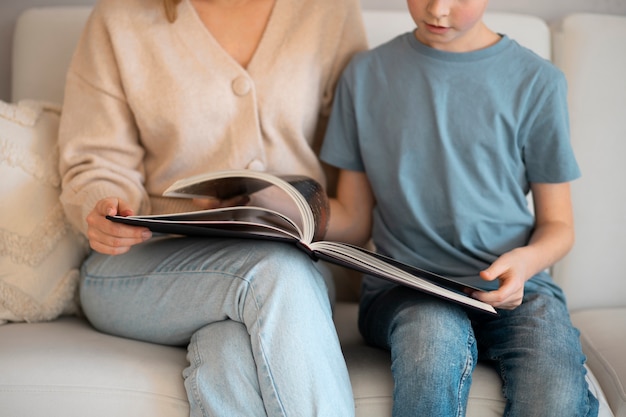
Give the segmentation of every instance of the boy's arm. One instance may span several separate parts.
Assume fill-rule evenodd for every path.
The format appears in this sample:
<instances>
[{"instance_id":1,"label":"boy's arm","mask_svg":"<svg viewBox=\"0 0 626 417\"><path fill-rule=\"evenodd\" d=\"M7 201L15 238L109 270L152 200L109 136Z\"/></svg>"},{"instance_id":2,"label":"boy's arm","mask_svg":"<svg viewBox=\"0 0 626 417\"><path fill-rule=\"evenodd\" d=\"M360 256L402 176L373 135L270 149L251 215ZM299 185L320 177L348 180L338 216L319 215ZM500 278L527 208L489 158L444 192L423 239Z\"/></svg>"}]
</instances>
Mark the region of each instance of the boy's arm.
<instances>
[{"instance_id":1,"label":"boy's arm","mask_svg":"<svg viewBox=\"0 0 626 417\"><path fill-rule=\"evenodd\" d=\"M498 290L481 294L476 292L473 296L498 308L511 309L521 304L523 295L524 283L534 275L551 266L568 253L574 242L574 225L569 183L550 184L546 183L533 183L532 188L535 210L535 228L528 245L513 250L500 256L490 267L481 272L481 278L488 280L500 279L500 286Z\"/></svg>"},{"instance_id":2,"label":"boy's arm","mask_svg":"<svg viewBox=\"0 0 626 417\"><path fill-rule=\"evenodd\" d=\"M337 188L337 197L330 200L330 216L329 227L325 239L350 243L363 246L370 238L371 230L372 212L374 205L374 199L368 179L364 172L341 170L338 175Z\"/></svg>"}]
</instances>

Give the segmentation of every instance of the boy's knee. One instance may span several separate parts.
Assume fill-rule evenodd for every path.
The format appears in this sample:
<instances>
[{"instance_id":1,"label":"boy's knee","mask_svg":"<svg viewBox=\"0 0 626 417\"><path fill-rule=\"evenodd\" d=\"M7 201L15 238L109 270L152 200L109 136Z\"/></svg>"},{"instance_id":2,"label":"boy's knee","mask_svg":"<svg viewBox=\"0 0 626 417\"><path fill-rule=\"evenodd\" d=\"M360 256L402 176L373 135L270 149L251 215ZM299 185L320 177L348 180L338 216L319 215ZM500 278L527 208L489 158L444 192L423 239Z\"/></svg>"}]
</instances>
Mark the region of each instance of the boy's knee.
<instances>
[{"instance_id":1,"label":"boy's knee","mask_svg":"<svg viewBox=\"0 0 626 417\"><path fill-rule=\"evenodd\" d=\"M510 415L541 415L559 417L595 417L598 413L598 401L589 390L579 388L570 390L563 389L562 385L556 384L548 385L543 383L541 393L538 389L532 397L524 400L517 398L510 398Z\"/></svg>"},{"instance_id":2,"label":"boy's knee","mask_svg":"<svg viewBox=\"0 0 626 417\"><path fill-rule=\"evenodd\" d=\"M460 336L471 331L471 324L467 316L463 310L455 305L430 296L419 294L414 301L405 303L398 311L394 321L395 326L403 328L409 332L416 332L415 337L419 338L438 339L443 342L459 340Z\"/></svg>"},{"instance_id":3,"label":"boy's knee","mask_svg":"<svg viewBox=\"0 0 626 417\"><path fill-rule=\"evenodd\" d=\"M422 367L426 363L432 363L437 367L444 363L458 366L458 371L463 371L468 363L475 363L477 359L477 349L476 340L469 320L463 316L459 317L456 313L448 314L450 310L439 311L409 308L399 314L391 329L391 343L399 348L406 360L423 362Z\"/></svg>"}]
</instances>

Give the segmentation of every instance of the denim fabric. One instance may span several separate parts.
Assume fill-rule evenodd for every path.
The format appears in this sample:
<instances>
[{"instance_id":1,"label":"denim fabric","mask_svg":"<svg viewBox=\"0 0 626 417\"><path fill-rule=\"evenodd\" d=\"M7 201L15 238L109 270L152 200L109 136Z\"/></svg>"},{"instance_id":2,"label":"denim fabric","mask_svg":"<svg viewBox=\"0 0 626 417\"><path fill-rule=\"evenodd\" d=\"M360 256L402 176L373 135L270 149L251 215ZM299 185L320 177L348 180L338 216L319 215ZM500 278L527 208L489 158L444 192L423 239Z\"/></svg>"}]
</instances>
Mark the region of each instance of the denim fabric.
<instances>
[{"instance_id":1,"label":"denim fabric","mask_svg":"<svg viewBox=\"0 0 626 417\"><path fill-rule=\"evenodd\" d=\"M391 351L394 382L393 417L435 416L440 417L465 415L473 370L478 360L488 361L498 370L503 381L503 393L506 400L504 416L555 417L598 416L598 401L589 391L585 378L584 357L579 340L579 333L571 324L566 306L560 297L540 287L535 291L527 290L523 304L514 310L500 310L497 317L483 313L471 312L455 304L405 288L394 286L380 289L377 293L367 292L362 301L359 323L361 331L368 342Z\"/></svg>"},{"instance_id":2,"label":"denim fabric","mask_svg":"<svg viewBox=\"0 0 626 417\"><path fill-rule=\"evenodd\" d=\"M158 237L132 248L128 254L117 256L92 254L84 264L81 288L81 300L86 316L97 329L114 335L162 344L188 346L189 367L184 370L185 385L190 403L192 416L298 416L345 417L354 415L353 397L347 371L333 323L325 276L301 250L283 243L242 240Z\"/></svg>"}]
</instances>

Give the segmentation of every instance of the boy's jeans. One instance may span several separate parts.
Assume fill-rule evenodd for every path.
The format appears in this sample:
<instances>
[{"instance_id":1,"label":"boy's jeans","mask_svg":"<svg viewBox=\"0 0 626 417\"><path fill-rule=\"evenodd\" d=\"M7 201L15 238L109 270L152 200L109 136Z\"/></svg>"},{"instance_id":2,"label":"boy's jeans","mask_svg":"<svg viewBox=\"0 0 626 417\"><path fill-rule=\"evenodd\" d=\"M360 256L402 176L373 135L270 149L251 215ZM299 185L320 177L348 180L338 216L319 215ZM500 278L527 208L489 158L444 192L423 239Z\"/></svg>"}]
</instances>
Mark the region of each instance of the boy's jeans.
<instances>
[{"instance_id":1,"label":"boy's jeans","mask_svg":"<svg viewBox=\"0 0 626 417\"><path fill-rule=\"evenodd\" d=\"M400 287L392 287L374 294L366 291L361 305L360 328L368 342L391 351L394 382L395 381L393 417L435 416L440 417L465 416L472 373L478 358L491 361L501 375L506 403L504 416L565 417L598 416L598 400L589 392L585 378L584 357L579 341L579 333L571 324L565 304L558 298L546 291L526 294L523 304L511 311L500 310L500 317L470 312L455 304Z\"/></svg>"},{"instance_id":2,"label":"boy's jeans","mask_svg":"<svg viewBox=\"0 0 626 417\"><path fill-rule=\"evenodd\" d=\"M287 244L249 240L159 237L134 247L127 254L115 256L92 254L84 264L80 298L86 315L97 329L111 334L160 344L188 346L189 367L183 372L192 416L297 416L345 417L354 415L353 397L348 375L331 316L331 309L325 279L315 265L303 252Z\"/></svg>"}]
</instances>

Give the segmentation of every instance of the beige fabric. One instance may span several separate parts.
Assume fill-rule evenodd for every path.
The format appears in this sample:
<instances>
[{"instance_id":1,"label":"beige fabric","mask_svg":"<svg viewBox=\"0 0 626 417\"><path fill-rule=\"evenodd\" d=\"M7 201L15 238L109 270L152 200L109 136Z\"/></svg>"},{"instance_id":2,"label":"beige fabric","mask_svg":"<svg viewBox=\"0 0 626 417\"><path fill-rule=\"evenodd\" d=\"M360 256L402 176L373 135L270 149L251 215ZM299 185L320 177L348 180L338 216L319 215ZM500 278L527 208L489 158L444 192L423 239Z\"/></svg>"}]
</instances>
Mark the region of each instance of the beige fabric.
<instances>
[{"instance_id":1,"label":"beige fabric","mask_svg":"<svg viewBox=\"0 0 626 417\"><path fill-rule=\"evenodd\" d=\"M62 198L69 216L82 231L86 228L83 220L98 199L109 196L119 196L130 202L137 212L160 212L192 209L180 200L156 198L175 180L211 170L244 168L295 174L306 174L323 181L323 171L314 151L313 140L320 115L328 113L336 79L352 54L367 47L357 1L315 0L277 0L265 33L248 68L244 69L225 52L206 29L188 0L180 3L178 18L172 25L166 21L160 0L104 0L97 4L81 39L68 76L60 133L61 159L64 187Z\"/></svg>"},{"instance_id":2,"label":"beige fabric","mask_svg":"<svg viewBox=\"0 0 626 417\"><path fill-rule=\"evenodd\" d=\"M8 321L41 321L53 319L63 313L76 312L74 296L78 280L78 267L85 252L82 240L70 228L58 199L60 180L57 170L58 154L56 143L60 109L38 102L24 101L17 104L0 103L0 196L0 212L0 318L0 323Z\"/></svg>"}]
</instances>

